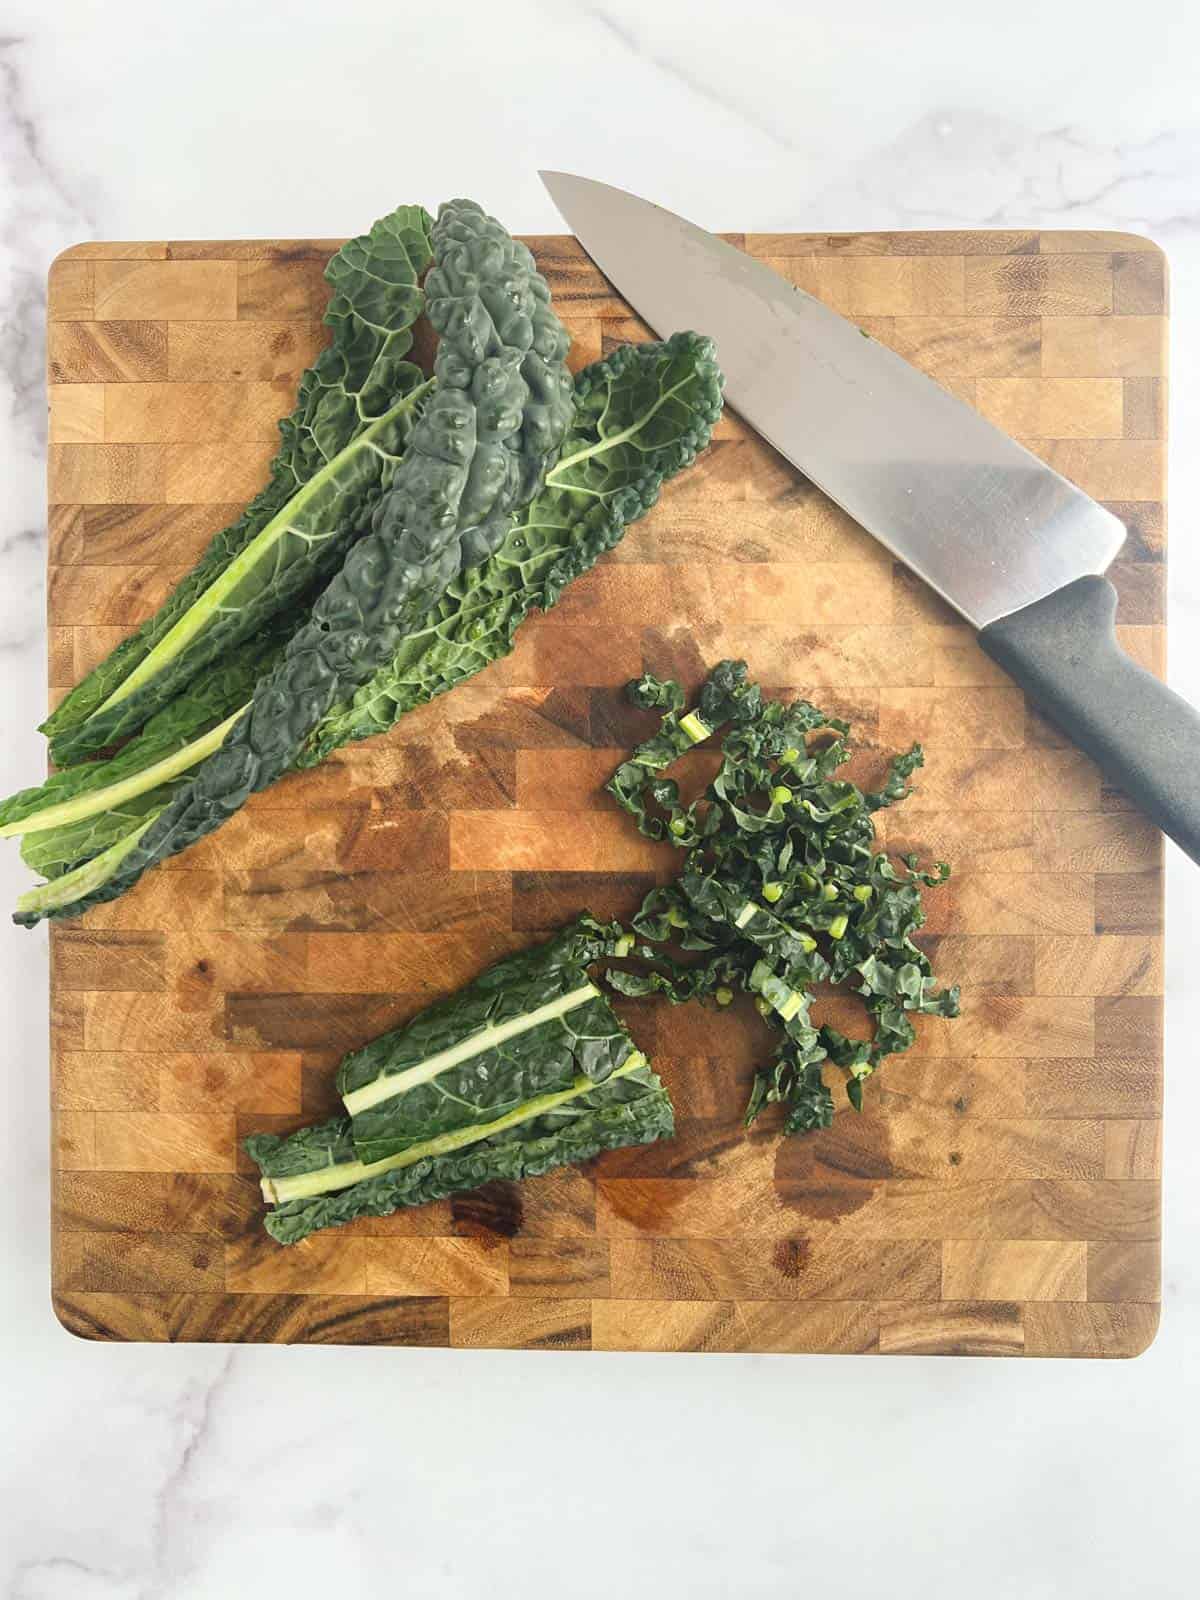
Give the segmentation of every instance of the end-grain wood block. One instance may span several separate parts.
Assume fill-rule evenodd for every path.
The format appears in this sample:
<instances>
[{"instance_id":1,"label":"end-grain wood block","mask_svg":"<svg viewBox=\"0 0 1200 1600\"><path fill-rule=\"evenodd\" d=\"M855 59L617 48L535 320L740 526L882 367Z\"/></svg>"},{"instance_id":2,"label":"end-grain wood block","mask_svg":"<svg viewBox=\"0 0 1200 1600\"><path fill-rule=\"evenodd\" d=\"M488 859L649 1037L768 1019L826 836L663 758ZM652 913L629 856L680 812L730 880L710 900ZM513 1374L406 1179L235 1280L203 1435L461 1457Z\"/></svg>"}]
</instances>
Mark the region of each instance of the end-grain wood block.
<instances>
[{"instance_id":1,"label":"end-grain wood block","mask_svg":"<svg viewBox=\"0 0 1200 1600\"><path fill-rule=\"evenodd\" d=\"M178 318L222 322L234 320L238 315L237 264L232 261L203 262L112 260L93 263L93 316L96 321L139 319L173 320Z\"/></svg>"},{"instance_id":2,"label":"end-grain wood block","mask_svg":"<svg viewBox=\"0 0 1200 1600\"><path fill-rule=\"evenodd\" d=\"M1055 439L1085 439L1120 438L1125 434L1123 381L1116 378L1051 378L1003 379L980 379L976 388L976 405L983 415L1010 435Z\"/></svg>"},{"instance_id":3,"label":"end-grain wood block","mask_svg":"<svg viewBox=\"0 0 1200 1600\"><path fill-rule=\"evenodd\" d=\"M66 1330L84 1339L133 1341L283 1343L444 1346L448 1344L448 1302L443 1298L382 1299L348 1295L227 1294L218 1292L143 1292L139 1293L67 1292L56 1289L53 1296L54 1312Z\"/></svg>"},{"instance_id":4,"label":"end-grain wood block","mask_svg":"<svg viewBox=\"0 0 1200 1600\"><path fill-rule=\"evenodd\" d=\"M73 1171L61 1173L54 1211L56 1228L70 1232L159 1233L169 1235L210 1235L225 1239L241 1237L255 1221L262 1200L257 1183L245 1176L223 1173Z\"/></svg>"},{"instance_id":5,"label":"end-grain wood block","mask_svg":"<svg viewBox=\"0 0 1200 1600\"><path fill-rule=\"evenodd\" d=\"M869 1353L879 1348L879 1311L873 1303L851 1301L823 1304L750 1301L682 1302L610 1299L593 1301L593 1348L607 1350L748 1351L758 1353L785 1353L818 1349L830 1353Z\"/></svg>"},{"instance_id":6,"label":"end-grain wood block","mask_svg":"<svg viewBox=\"0 0 1200 1600\"><path fill-rule=\"evenodd\" d=\"M1115 1304L1067 1302L1028 1303L1024 1309L1025 1353L1032 1356L1117 1357L1133 1357L1145 1352L1158 1331L1160 1307L1157 1303L1129 1301Z\"/></svg>"},{"instance_id":7,"label":"end-grain wood block","mask_svg":"<svg viewBox=\"0 0 1200 1600\"><path fill-rule=\"evenodd\" d=\"M1115 995L1161 995L1163 988L1162 952L1161 941L1119 936L1097 936L1090 939L1050 938L1035 941L1035 990L1042 994L1110 996Z\"/></svg>"},{"instance_id":8,"label":"end-grain wood block","mask_svg":"<svg viewBox=\"0 0 1200 1600\"><path fill-rule=\"evenodd\" d=\"M183 1232L91 1232L59 1230L54 1241L57 1259L56 1288L68 1292L79 1290L125 1294L145 1291L218 1290L222 1284L222 1246L220 1240Z\"/></svg>"},{"instance_id":9,"label":"end-grain wood block","mask_svg":"<svg viewBox=\"0 0 1200 1600\"><path fill-rule=\"evenodd\" d=\"M1013 257L975 257L965 262L964 304L969 312L989 315L1106 315L1113 310L1113 259L1101 253L1044 255L1040 253Z\"/></svg>"},{"instance_id":10,"label":"end-grain wood block","mask_svg":"<svg viewBox=\"0 0 1200 1600\"><path fill-rule=\"evenodd\" d=\"M946 1240L943 1246L942 1295L948 1300L1053 1301L1085 1300L1087 1296L1088 1246L1078 1241L986 1241Z\"/></svg>"},{"instance_id":11,"label":"end-grain wood block","mask_svg":"<svg viewBox=\"0 0 1200 1600\"><path fill-rule=\"evenodd\" d=\"M1071 377L1160 377L1166 370L1165 320L1160 316L1122 315L1103 317L1069 315L1047 315L1041 322L1041 372L1046 378Z\"/></svg>"},{"instance_id":12,"label":"end-grain wood block","mask_svg":"<svg viewBox=\"0 0 1200 1600\"><path fill-rule=\"evenodd\" d=\"M168 376L168 325L160 321L96 321L57 320L52 313L47 330L47 373L50 384L95 386L110 383L129 384L161 380Z\"/></svg>"},{"instance_id":13,"label":"end-grain wood block","mask_svg":"<svg viewBox=\"0 0 1200 1600\"><path fill-rule=\"evenodd\" d=\"M876 256L864 255L772 256L763 259L789 281L847 317L958 314L965 309L965 259L951 255Z\"/></svg>"},{"instance_id":14,"label":"end-grain wood block","mask_svg":"<svg viewBox=\"0 0 1200 1600\"><path fill-rule=\"evenodd\" d=\"M277 420L290 403L294 387L286 378L268 382L238 382L107 384L102 390L102 439L112 443L218 443L277 442Z\"/></svg>"},{"instance_id":15,"label":"end-grain wood block","mask_svg":"<svg viewBox=\"0 0 1200 1600\"><path fill-rule=\"evenodd\" d=\"M946 1355L1022 1355L1026 1349L1024 1313L1027 1308L1018 1303L984 1301L954 1303L942 1302L932 1305L888 1304L880 1308L879 1350L884 1354Z\"/></svg>"},{"instance_id":16,"label":"end-grain wood block","mask_svg":"<svg viewBox=\"0 0 1200 1600\"><path fill-rule=\"evenodd\" d=\"M890 332L882 332L877 336L903 357L939 381L993 377L1038 376L1041 350L1041 320L1030 316L916 316L896 318Z\"/></svg>"},{"instance_id":17,"label":"end-grain wood block","mask_svg":"<svg viewBox=\"0 0 1200 1600\"><path fill-rule=\"evenodd\" d=\"M615 1239L610 1243L612 1294L617 1299L674 1300L843 1300L854 1296L856 1285L869 1277L876 1284L880 1297L892 1300L936 1300L939 1296L941 1273L940 1248L930 1241L868 1241L846 1244L834 1234L815 1244L803 1236L774 1242L709 1239Z\"/></svg>"},{"instance_id":18,"label":"end-grain wood block","mask_svg":"<svg viewBox=\"0 0 1200 1600\"><path fill-rule=\"evenodd\" d=\"M1160 315L1166 310L1166 261L1160 250L1140 250L1118 253L1113 256L1114 286L1114 312L1122 314L1141 314Z\"/></svg>"},{"instance_id":19,"label":"end-grain wood block","mask_svg":"<svg viewBox=\"0 0 1200 1600\"><path fill-rule=\"evenodd\" d=\"M730 410L707 453L547 616L524 624L511 655L374 740L258 794L228 826L52 939L54 1305L65 1326L86 1338L578 1349L1129 1356L1147 1347L1157 1325L1161 1113L1162 863L1158 838L981 651L970 628ZM854 726L856 777L874 783L889 752L919 739L927 754L911 799L877 818L883 845L954 865L950 882L928 894L923 946L965 997L961 1020L919 1019L917 1047L871 1081L861 1117L839 1100L832 1129L782 1142L769 1115L743 1130L744 1096L771 1038L748 1005L723 1013L622 1001L631 1028L673 1092L675 1140L353 1225L285 1250L262 1231L260 1190L240 1139L334 1114L338 1056L583 910L625 919L678 857L641 839L603 793L604 779L650 724L620 693L644 669L678 677L691 692L721 656L741 656L771 692L807 696ZM137 241L80 246L54 262L49 284L50 680L55 700L141 621L260 486L300 376L326 341L324 265L338 241ZM1011 231L732 236L1099 496L1130 530L1116 580L1122 647L1162 672L1166 318L1162 254L1131 234ZM573 337L573 369L648 331L572 238L531 240ZM843 998L819 1000L821 1018L856 1030L862 1007ZM713 759L700 754L687 781L707 782Z\"/></svg>"},{"instance_id":20,"label":"end-grain wood block","mask_svg":"<svg viewBox=\"0 0 1200 1600\"><path fill-rule=\"evenodd\" d=\"M1120 1179L1158 1179L1161 1175L1161 1120L1155 1119L1117 1119L1105 1122L1105 1177Z\"/></svg>"},{"instance_id":21,"label":"end-grain wood block","mask_svg":"<svg viewBox=\"0 0 1200 1600\"><path fill-rule=\"evenodd\" d=\"M458 1296L450 1298L450 1345L457 1348L503 1348L573 1350L591 1348L593 1308L603 1301L592 1302L585 1298L510 1297Z\"/></svg>"},{"instance_id":22,"label":"end-grain wood block","mask_svg":"<svg viewBox=\"0 0 1200 1600\"><path fill-rule=\"evenodd\" d=\"M1030 1185L1034 1212L1031 1233L1035 1238L1074 1239L1085 1236L1091 1241L1155 1241L1159 1236L1159 1213L1157 1185L1151 1181L1114 1181L1107 1179L1036 1180ZM1097 1297L1089 1286L1089 1299Z\"/></svg>"},{"instance_id":23,"label":"end-grain wood block","mask_svg":"<svg viewBox=\"0 0 1200 1600\"><path fill-rule=\"evenodd\" d=\"M167 326L156 377L168 378L173 382L288 382L294 386L326 342L320 324L274 320L235 322L172 321Z\"/></svg>"},{"instance_id":24,"label":"end-grain wood block","mask_svg":"<svg viewBox=\"0 0 1200 1600\"><path fill-rule=\"evenodd\" d=\"M493 1295L505 1295L509 1288L509 1248L503 1241L466 1238L388 1238L366 1241L366 1292L375 1295Z\"/></svg>"},{"instance_id":25,"label":"end-grain wood block","mask_svg":"<svg viewBox=\"0 0 1200 1600\"><path fill-rule=\"evenodd\" d=\"M60 444L96 443L105 440L105 386L101 384L79 383L50 384L49 400L48 436L51 443Z\"/></svg>"},{"instance_id":26,"label":"end-grain wood block","mask_svg":"<svg viewBox=\"0 0 1200 1600\"><path fill-rule=\"evenodd\" d=\"M92 261L74 258L67 252L51 262L48 275L48 320L92 321L94 312L94 269Z\"/></svg>"},{"instance_id":27,"label":"end-grain wood block","mask_svg":"<svg viewBox=\"0 0 1200 1600\"><path fill-rule=\"evenodd\" d=\"M1046 1059L1027 1063L1024 1076L1025 1109L1037 1117L1094 1117L1119 1120L1157 1106L1161 1096L1161 1062L1153 1056L1123 1058L1109 1056L1099 1059ZM1106 1132L1111 1134L1114 1124L1106 1119Z\"/></svg>"},{"instance_id":28,"label":"end-grain wood block","mask_svg":"<svg viewBox=\"0 0 1200 1600\"><path fill-rule=\"evenodd\" d=\"M231 1293L365 1294L367 1274L366 1238L318 1234L283 1250L261 1231L249 1233L224 1245L224 1285Z\"/></svg>"},{"instance_id":29,"label":"end-grain wood block","mask_svg":"<svg viewBox=\"0 0 1200 1600\"><path fill-rule=\"evenodd\" d=\"M606 1298L610 1291L610 1271L609 1248L605 1240L582 1238L514 1238L508 1248L508 1286L511 1295L522 1298Z\"/></svg>"},{"instance_id":30,"label":"end-grain wood block","mask_svg":"<svg viewBox=\"0 0 1200 1600\"><path fill-rule=\"evenodd\" d=\"M1164 442L1156 439L1132 438L1069 439L1026 437L1021 441L1056 471L1069 478L1096 500L1153 500L1159 496L1165 468Z\"/></svg>"}]
</instances>

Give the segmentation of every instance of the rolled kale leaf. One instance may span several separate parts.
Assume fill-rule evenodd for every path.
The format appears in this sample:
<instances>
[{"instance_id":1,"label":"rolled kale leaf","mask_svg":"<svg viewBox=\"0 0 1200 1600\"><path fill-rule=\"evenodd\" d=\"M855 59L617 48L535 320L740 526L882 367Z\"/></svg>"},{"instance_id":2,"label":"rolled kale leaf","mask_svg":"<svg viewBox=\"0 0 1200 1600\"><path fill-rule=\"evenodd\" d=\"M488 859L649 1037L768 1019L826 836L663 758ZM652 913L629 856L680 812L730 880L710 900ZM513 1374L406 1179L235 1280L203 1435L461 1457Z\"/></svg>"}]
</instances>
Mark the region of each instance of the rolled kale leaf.
<instances>
[{"instance_id":1,"label":"rolled kale leaf","mask_svg":"<svg viewBox=\"0 0 1200 1600\"><path fill-rule=\"evenodd\" d=\"M435 605L464 564L485 559L503 538L513 515L529 500L562 445L574 405L565 358L569 338L550 308L548 290L528 251L470 200L443 205L431 235L435 262L425 283L429 319L440 336L434 371L435 385L369 532L352 547L342 568L314 604L309 620L290 638L280 664L257 685L248 711L166 807L115 861L103 881L67 903L46 904L35 890L14 919L29 926L47 916L77 915L128 890L148 868L206 835L287 770L322 717L393 657L401 639Z\"/></svg>"},{"instance_id":2,"label":"rolled kale leaf","mask_svg":"<svg viewBox=\"0 0 1200 1600\"><path fill-rule=\"evenodd\" d=\"M487 561L457 576L422 625L403 640L393 657L352 696L326 714L304 745L297 765L314 766L340 745L387 731L408 711L453 688L511 650L518 627L532 610L549 610L569 582L591 568L656 501L662 484L691 463L707 444L721 411L722 378L711 341L694 333L678 333L666 342L624 347L582 371L575 380L575 417L558 463L529 507Z\"/></svg>"},{"instance_id":3,"label":"rolled kale leaf","mask_svg":"<svg viewBox=\"0 0 1200 1600\"><path fill-rule=\"evenodd\" d=\"M643 1058L631 1059L619 1071L599 1086L586 1085L553 1108L497 1134L448 1153L422 1155L414 1149L391 1159L407 1164L362 1177L348 1186L284 1201L266 1215L263 1226L281 1244L294 1244L321 1228L435 1201L498 1180L516 1181L590 1159L601 1152L671 1137L674 1131L673 1108L665 1089ZM244 1145L263 1172L265 1183L328 1168L328 1176L354 1159L348 1121L343 1119L282 1139L268 1135L249 1138Z\"/></svg>"},{"instance_id":4,"label":"rolled kale leaf","mask_svg":"<svg viewBox=\"0 0 1200 1600\"><path fill-rule=\"evenodd\" d=\"M337 252L325 271L333 293L325 318L332 341L302 378L295 411L280 423L281 443L268 483L236 522L216 536L202 558L155 614L125 640L71 692L42 726L51 739L51 758L61 766L111 745L137 728L200 673L337 568L351 539L363 530L412 428L424 382L419 368L405 359L423 300L419 279L430 259L429 218L421 207L401 207Z\"/></svg>"},{"instance_id":5,"label":"rolled kale leaf","mask_svg":"<svg viewBox=\"0 0 1200 1600\"><path fill-rule=\"evenodd\" d=\"M351 1133L358 1159L373 1163L454 1130L491 1123L537 1097L569 1089L578 1080L600 1084L620 1069L634 1052L632 1041L588 974L589 963L626 951L631 942L617 924L603 925L585 916L551 941L497 963L472 984L342 1061L337 1084L352 1120Z\"/></svg>"}]
</instances>

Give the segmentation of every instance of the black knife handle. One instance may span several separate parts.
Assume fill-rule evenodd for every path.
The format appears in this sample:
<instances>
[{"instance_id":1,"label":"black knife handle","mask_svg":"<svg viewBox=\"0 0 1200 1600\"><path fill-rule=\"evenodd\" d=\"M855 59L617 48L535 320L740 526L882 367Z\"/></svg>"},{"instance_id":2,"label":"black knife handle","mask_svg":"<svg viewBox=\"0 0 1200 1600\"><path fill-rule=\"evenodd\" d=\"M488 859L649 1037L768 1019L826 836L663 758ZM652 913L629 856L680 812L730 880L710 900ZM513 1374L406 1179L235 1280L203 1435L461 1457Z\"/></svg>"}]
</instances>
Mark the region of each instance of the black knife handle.
<instances>
[{"instance_id":1,"label":"black knife handle","mask_svg":"<svg viewBox=\"0 0 1200 1600\"><path fill-rule=\"evenodd\" d=\"M1116 593L1106 578L1088 575L983 629L978 637L983 648L1148 817L1195 861L1200 861L1200 713L1129 658L1119 647L1115 633Z\"/></svg>"}]
</instances>

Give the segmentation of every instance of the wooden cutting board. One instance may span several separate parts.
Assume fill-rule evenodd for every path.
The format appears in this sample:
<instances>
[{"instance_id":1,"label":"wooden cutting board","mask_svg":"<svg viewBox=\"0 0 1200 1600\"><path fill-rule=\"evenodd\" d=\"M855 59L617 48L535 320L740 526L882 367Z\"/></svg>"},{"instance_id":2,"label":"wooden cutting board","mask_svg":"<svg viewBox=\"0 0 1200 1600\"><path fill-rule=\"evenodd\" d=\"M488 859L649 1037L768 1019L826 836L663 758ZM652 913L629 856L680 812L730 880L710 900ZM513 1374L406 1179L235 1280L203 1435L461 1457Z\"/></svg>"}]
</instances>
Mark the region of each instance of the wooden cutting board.
<instances>
[{"instance_id":1,"label":"wooden cutting board","mask_svg":"<svg viewBox=\"0 0 1200 1600\"><path fill-rule=\"evenodd\" d=\"M53 931L53 1298L72 1332L103 1339L295 1341L613 1349L1135 1355L1154 1337L1160 1289L1161 855L1158 837L986 659L954 615L731 415L705 457L551 615L527 623L514 655L393 730L259 796L224 830L152 874L127 898ZM639 1003L623 1009L675 1094L678 1139L570 1171L276 1247L260 1229L258 1190L237 1141L251 1129L288 1129L331 1111L336 1058L586 905L603 915L628 912L667 860L599 797L599 784L647 724L623 706L618 687L645 667L698 681L705 664L739 654L766 685L804 693L853 721L864 774L917 736L929 752L918 795L885 817L887 843L952 859L955 878L928 899L930 945L940 974L964 986L961 1021L921 1020L918 1049L870 1082L863 1116L843 1107L829 1132L788 1141L739 1126L749 1075L769 1040L756 1016ZM84 244L56 260L49 281L50 684L57 697L149 611L261 482L300 373L322 343L323 266L336 241ZM1163 664L1164 259L1127 234L992 233L731 236L946 384L1115 511L1131 531L1115 571L1124 647L1159 672ZM647 332L568 237L530 240L573 334L576 365Z\"/></svg>"}]
</instances>

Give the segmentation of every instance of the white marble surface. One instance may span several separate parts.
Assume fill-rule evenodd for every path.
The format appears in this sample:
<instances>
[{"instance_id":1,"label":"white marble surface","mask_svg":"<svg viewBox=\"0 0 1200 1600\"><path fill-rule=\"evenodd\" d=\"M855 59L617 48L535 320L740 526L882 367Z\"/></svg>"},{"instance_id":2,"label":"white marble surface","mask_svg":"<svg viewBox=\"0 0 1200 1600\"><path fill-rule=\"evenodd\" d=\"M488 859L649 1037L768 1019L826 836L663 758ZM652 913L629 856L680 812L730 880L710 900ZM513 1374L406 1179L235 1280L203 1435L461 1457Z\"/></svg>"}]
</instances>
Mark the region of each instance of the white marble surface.
<instances>
[{"instance_id":1,"label":"white marble surface","mask_svg":"<svg viewBox=\"0 0 1200 1600\"><path fill-rule=\"evenodd\" d=\"M1139 1362L1116 1364L471 1355L432 1352L106 1347L73 1342L51 1318L47 1294L45 940L0 929L4 1134L0 1585L11 1600L213 1600L267 1590L288 1600L390 1591L420 1596L787 1596L802 1590L853 1595L1107 1596L1194 1594L1200 1428L1200 1174L1193 1154L1200 1111L1195 1052L1200 874L1172 853L1169 888L1165 1310L1160 1340ZM583 171L639 189L714 227L817 229L1037 224L1149 230L1170 252L1174 276L1172 681L1200 700L1200 364L1200 113L1194 89L1200 29L1195 6L1044 0L985 7L914 0L906 6L638 3L405 6L390 0L191 0L186 8L149 0L6 0L0 31L0 673L0 791L29 778L43 756L33 725L43 698L43 276L53 253L79 238L350 234L393 202L471 192L518 230L559 227L534 175L538 164ZM11 903L21 875L11 849L0 859L0 903Z\"/></svg>"}]
</instances>

